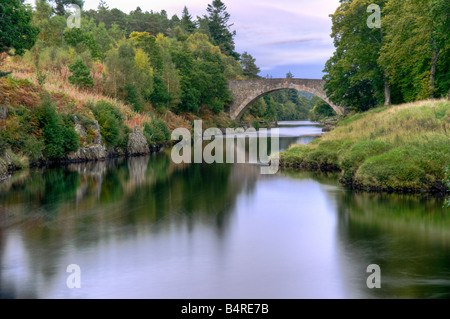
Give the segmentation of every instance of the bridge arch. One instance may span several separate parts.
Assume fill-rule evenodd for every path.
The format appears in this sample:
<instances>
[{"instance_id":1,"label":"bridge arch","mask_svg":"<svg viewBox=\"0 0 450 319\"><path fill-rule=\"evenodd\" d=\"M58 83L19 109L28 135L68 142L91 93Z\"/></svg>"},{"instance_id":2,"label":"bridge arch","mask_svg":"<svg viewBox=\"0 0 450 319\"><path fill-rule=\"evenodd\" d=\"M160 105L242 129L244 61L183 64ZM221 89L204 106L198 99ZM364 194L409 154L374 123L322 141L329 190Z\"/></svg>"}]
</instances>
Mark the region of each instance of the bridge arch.
<instances>
[{"instance_id":1,"label":"bridge arch","mask_svg":"<svg viewBox=\"0 0 450 319\"><path fill-rule=\"evenodd\" d=\"M299 91L305 91L314 94L329 104L337 114L342 115L345 113L345 109L332 103L326 95L324 88L325 82L324 80L309 79L253 79L249 80L232 80L227 83L232 94L233 102L230 108L230 114L233 120L239 120L247 109L259 98L272 92L284 89L295 89Z\"/></svg>"}]
</instances>

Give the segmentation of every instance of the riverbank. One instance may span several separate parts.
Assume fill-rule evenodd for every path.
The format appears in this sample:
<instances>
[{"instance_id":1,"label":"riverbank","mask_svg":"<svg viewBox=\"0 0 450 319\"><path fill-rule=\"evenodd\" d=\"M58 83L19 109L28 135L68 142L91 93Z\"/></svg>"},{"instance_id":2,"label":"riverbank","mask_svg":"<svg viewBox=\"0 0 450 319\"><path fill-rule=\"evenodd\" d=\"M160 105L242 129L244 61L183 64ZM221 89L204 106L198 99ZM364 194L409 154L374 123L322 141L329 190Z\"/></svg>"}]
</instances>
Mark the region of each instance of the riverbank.
<instances>
[{"instance_id":1,"label":"riverbank","mask_svg":"<svg viewBox=\"0 0 450 319\"><path fill-rule=\"evenodd\" d=\"M157 111L151 108L146 112L137 112L130 105L93 91L79 91L68 85L62 79L59 87L37 84L32 73L15 70L12 76L0 79L0 181L15 171L29 167L95 161L99 161L116 157L130 157L154 153L167 145L171 145L170 132L177 128L186 128L191 130L193 121L201 118L207 126L231 127L231 120L228 114L224 112L217 114L206 108L200 109L198 114L175 114L169 110Z\"/></svg>"},{"instance_id":2,"label":"riverbank","mask_svg":"<svg viewBox=\"0 0 450 319\"><path fill-rule=\"evenodd\" d=\"M340 183L353 188L368 191L376 191L406 193L439 193L444 194L449 191L444 182L446 168L450 166L450 102L446 100L431 100L399 105L376 108L364 113L347 116L340 120L336 128L329 133L307 145L296 145L281 154L281 166L326 171L340 171Z\"/></svg>"}]
</instances>

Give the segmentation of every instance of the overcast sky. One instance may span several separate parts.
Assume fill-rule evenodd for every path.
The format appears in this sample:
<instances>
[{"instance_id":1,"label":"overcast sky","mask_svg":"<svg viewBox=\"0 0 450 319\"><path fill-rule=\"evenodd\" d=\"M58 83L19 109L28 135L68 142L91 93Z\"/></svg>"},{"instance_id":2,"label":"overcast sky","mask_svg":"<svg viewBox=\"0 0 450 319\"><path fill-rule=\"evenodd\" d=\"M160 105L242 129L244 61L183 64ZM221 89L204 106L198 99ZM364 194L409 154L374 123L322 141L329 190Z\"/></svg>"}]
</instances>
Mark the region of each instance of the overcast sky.
<instances>
[{"instance_id":1,"label":"overcast sky","mask_svg":"<svg viewBox=\"0 0 450 319\"><path fill-rule=\"evenodd\" d=\"M228 7L227 11L231 14L230 22L234 24L233 29L237 31L236 41L236 50L240 53L246 51L256 58L256 63L261 69L261 76L269 74L274 77L284 77L290 70L297 78L322 78L325 63L334 51L333 43L330 37L331 29L331 20L329 16L335 11L339 4L339 0L222 0ZM184 6L186 5L194 17L205 14L207 5L213 0L106 0L110 9L117 8L127 13L133 10L138 6L144 11L154 11L158 12L164 9L168 12L169 18L175 13L180 17ZM99 0L85 0L85 10L97 8Z\"/></svg>"}]
</instances>

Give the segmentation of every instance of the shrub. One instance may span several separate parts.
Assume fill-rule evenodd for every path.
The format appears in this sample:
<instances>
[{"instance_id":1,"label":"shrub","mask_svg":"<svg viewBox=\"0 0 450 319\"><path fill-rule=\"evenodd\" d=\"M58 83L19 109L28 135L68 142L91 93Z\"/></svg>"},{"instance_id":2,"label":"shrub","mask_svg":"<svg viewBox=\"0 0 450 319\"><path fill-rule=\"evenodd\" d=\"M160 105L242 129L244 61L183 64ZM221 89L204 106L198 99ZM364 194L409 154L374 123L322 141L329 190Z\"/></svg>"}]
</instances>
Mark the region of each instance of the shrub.
<instances>
[{"instance_id":1,"label":"shrub","mask_svg":"<svg viewBox=\"0 0 450 319\"><path fill-rule=\"evenodd\" d=\"M124 120L120 112L110 103L103 101L98 101L92 109L96 119L99 123L101 134L106 144L111 147L119 147L125 150L126 146L127 136L129 131L128 127L125 125Z\"/></svg>"},{"instance_id":2,"label":"shrub","mask_svg":"<svg viewBox=\"0 0 450 319\"><path fill-rule=\"evenodd\" d=\"M222 103L216 99L211 103L211 105L210 107L214 114L219 114L223 109L224 111L224 107L223 103Z\"/></svg>"},{"instance_id":3,"label":"shrub","mask_svg":"<svg viewBox=\"0 0 450 319\"><path fill-rule=\"evenodd\" d=\"M144 123L144 135L146 136L148 144L151 146L158 146L166 143L170 140L171 136L170 132L166 124L163 120L159 119L155 119L150 123Z\"/></svg>"},{"instance_id":4,"label":"shrub","mask_svg":"<svg viewBox=\"0 0 450 319\"><path fill-rule=\"evenodd\" d=\"M94 80L91 75L91 71L87 65L85 64L81 58L78 58L73 64L69 65L69 69L72 74L68 79L69 83L73 85L82 89L92 87L94 86Z\"/></svg>"},{"instance_id":5,"label":"shrub","mask_svg":"<svg viewBox=\"0 0 450 319\"><path fill-rule=\"evenodd\" d=\"M45 84L47 79L47 75L43 72L42 71L38 71L37 74L37 81L40 86L44 85Z\"/></svg>"},{"instance_id":6,"label":"shrub","mask_svg":"<svg viewBox=\"0 0 450 319\"><path fill-rule=\"evenodd\" d=\"M48 101L47 101L37 110L36 117L43 134L44 144L45 146L43 151L45 156L50 159L60 159L69 153L76 151L79 147L79 138L72 125L65 125L61 117L56 111L55 107Z\"/></svg>"},{"instance_id":7,"label":"shrub","mask_svg":"<svg viewBox=\"0 0 450 319\"><path fill-rule=\"evenodd\" d=\"M44 141L40 140L39 140L34 136L26 136L23 143L24 144L23 149L23 153L28 156L29 159L31 163L37 162L42 156L44 151L45 147Z\"/></svg>"}]
</instances>

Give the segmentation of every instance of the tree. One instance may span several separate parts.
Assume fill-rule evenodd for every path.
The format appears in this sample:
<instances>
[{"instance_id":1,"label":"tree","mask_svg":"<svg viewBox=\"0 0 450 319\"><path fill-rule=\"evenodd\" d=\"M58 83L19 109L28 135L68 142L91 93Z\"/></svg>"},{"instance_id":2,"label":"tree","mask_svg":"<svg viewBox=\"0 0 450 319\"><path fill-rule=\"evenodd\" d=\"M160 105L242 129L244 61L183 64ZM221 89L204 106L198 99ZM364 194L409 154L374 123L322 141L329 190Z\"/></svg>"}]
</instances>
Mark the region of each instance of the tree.
<instances>
[{"instance_id":1,"label":"tree","mask_svg":"<svg viewBox=\"0 0 450 319\"><path fill-rule=\"evenodd\" d=\"M450 88L449 70L450 64L450 38L449 34L450 26L450 3L445 0L424 0L396 1L390 0L387 5L383 17L382 23L386 30L385 40L379 61L386 69L391 77L392 82L399 84L402 95L407 101L432 97L446 94Z\"/></svg>"},{"instance_id":2,"label":"tree","mask_svg":"<svg viewBox=\"0 0 450 319\"><path fill-rule=\"evenodd\" d=\"M231 31L230 29L234 24L227 24L230 18L230 14L226 11L227 7L221 0L213 0L212 4L209 4L207 8L208 15L206 17L208 21L209 30L212 42L220 47L223 53L232 56L237 60L239 59L239 54L235 52L235 47L234 38L236 35L236 31Z\"/></svg>"},{"instance_id":3,"label":"tree","mask_svg":"<svg viewBox=\"0 0 450 319\"><path fill-rule=\"evenodd\" d=\"M332 35L336 49L334 55L326 62L324 80L327 81L325 88L327 95L335 104L348 106L360 110L365 110L385 102L390 104L390 87L384 68L377 62L383 41L383 29L369 28L367 24L367 7L373 3L383 6L388 0L355 0L351 1L341 0L341 4L332 16Z\"/></svg>"},{"instance_id":4,"label":"tree","mask_svg":"<svg viewBox=\"0 0 450 319\"><path fill-rule=\"evenodd\" d=\"M88 49L93 58L102 58L105 48L103 47L103 52L100 52L101 50L98 43L97 44L96 35L100 40L103 46L105 46L104 41L112 42L103 24L101 26L97 27L92 19L90 20L86 20L82 25L81 29L74 28L65 30L63 36L65 42L76 49L80 54Z\"/></svg>"},{"instance_id":5,"label":"tree","mask_svg":"<svg viewBox=\"0 0 450 319\"><path fill-rule=\"evenodd\" d=\"M326 118L335 116L335 113L331 106L321 99L315 96L314 96L312 100L313 103L315 104L313 110L311 111L310 118L312 120L318 120Z\"/></svg>"},{"instance_id":6,"label":"tree","mask_svg":"<svg viewBox=\"0 0 450 319\"><path fill-rule=\"evenodd\" d=\"M189 34L191 34L195 32L197 28L195 22L193 22L192 17L189 12L188 8L185 6L183 10L181 21L181 27Z\"/></svg>"},{"instance_id":7,"label":"tree","mask_svg":"<svg viewBox=\"0 0 450 319\"><path fill-rule=\"evenodd\" d=\"M106 80L105 85L108 92L116 97L126 100L133 105L137 111L141 110L143 106L143 101L149 99L156 85L153 84L153 70L151 66L149 56L145 50L139 46L136 50L133 44L137 45L137 42L133 39L129 40L123 40L118 43L118 47L113 49L108 52L105 58L106 73Z\"/></svg>"},{"instance_id":8,"label":"tree","mask_svg":"<svg viewBox=\"0 0 450 319\"><path fill-rule=\"evenodd\" d=\"M65 16L67 12L66 13L66 8L71 5L76 5L80 7L81 8L83 8L84 2L84 0L48 0L53 6L53 10L55 14L61 16Z\"/></svg>"},{"instance_id":9,"label":"tree","mask_svg":"<svg viewBox=\"0 0 450 319\"><path fill-rule=\"evenodd\" d=\"M37 27L31 25L32 13L31 7L29 5L25 5L23 0L2 0L0 3L0 55L6 54L11 56L14 55L22 55L25 51L32 48L36 41L39 30ZM5 76L11 72L2 72L0 69L0 77Z\"/></svg>"},{"instance_id":10,"label":"tree","mask_svg":"<svg viewBox=\"0 0 450 319\"><path fill-rule=\"evenodd\" d=\"M289 79L293 79L294 77L294 76L291 72L290 70L286 75L286 78Z\"/></svg>"},{"instance_id":11,"label":"tree","mask_svg":"<svg viewBox=\"0 0 450 319\"><path fill-rule=\"evenodd\" d=\"M72 74L68 79L69 83L73 85L82 89L88 88L94 86L94 80L91 75L91 71L81 58L78 58L73 64L69 65L69 69Z\"/></svg>"},{"instance_id":12,"label":"tree","mask_svg":"<svg viewBox=\"0 0 450 319\"><path fill-rule=\"evenodd\" d=\"M251 78L257 78L261 77L257 74L260 72L260 68L256 66L256 59L246 52L244 52L241 57L241 64L244 70L243 74L248 77Z\"/></svg>"},{"instance_id":13,"label":"tree","mask_svg":"<svg viewBox=\"0 0 450 319\"><path fill-rule=\"evenodd\" d=\"M54 16L52 8L45 0L37 0L36 3L35 9L33 13L32 24L37 27L38 27L40 31L38 36L38 40L35 47L39 47L39 49L46 47L51 47L62 46L62 34L67 25L67 22L65 18L60 16Z\"/></svg>"}]
</instances>

